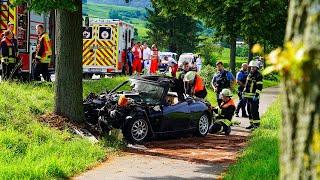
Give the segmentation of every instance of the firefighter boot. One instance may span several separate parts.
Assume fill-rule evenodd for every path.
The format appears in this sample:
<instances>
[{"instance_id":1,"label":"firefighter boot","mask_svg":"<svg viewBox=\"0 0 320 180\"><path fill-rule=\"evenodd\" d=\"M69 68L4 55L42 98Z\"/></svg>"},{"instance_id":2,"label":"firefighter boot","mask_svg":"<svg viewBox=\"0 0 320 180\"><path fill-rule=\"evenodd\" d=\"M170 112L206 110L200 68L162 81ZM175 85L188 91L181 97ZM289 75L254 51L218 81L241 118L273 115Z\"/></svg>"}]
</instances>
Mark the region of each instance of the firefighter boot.
<instances>
[{"instance_id":1,"label":"firefighter boot","mask_svg":"<svg viewBox=\"0 0 320 180\"><path fill-rule=\"evenodd\" d=\"M253 125L253 120L250 120L250 126L246 127L246 129L251 129L255 128L254 123Z\"/></svg>"}]
</instances>

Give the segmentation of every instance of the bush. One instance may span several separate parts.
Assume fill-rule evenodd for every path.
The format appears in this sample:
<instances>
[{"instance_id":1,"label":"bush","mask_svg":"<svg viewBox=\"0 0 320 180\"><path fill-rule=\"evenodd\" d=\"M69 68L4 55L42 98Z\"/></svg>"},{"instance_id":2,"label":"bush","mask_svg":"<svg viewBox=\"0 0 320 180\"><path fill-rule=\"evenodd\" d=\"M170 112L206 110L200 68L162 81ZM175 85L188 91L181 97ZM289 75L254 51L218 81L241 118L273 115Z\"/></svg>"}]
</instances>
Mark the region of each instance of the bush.
<instances>
[{"instance_id":1,"label":"bush","mask_svg":"<svg viewBox=\"0 0 320 180\"><path fill-rule=\"evenodd\" d=\"M247 57L249 52L249 50L248 46L240 46L236 48L236 56L239 57Z\"/></svg>"},{"instance_id":2,"label":"bush","mask_svg":"<svg viewBox=\"0 0 320 180\"><path fill-rule=\"evenodd\" d=\"M218 61L218 57L214 55L209 55L205 56L203 63L204 65L208 65L215 66L216 62Z\"/></svg>"},{"instance_id":3,"label":"bush","mask_svg":"<svg viewBox=\"0 0 320 180\"><path fill-rule=\"evenodd\" d=\"M204 65L201 70L200 75L204 80L206 85L206 86L210 86L212 78L214 75L216 71L217 70L213 67L215 66L208 65Z\"/></svg>"}]
</instances>

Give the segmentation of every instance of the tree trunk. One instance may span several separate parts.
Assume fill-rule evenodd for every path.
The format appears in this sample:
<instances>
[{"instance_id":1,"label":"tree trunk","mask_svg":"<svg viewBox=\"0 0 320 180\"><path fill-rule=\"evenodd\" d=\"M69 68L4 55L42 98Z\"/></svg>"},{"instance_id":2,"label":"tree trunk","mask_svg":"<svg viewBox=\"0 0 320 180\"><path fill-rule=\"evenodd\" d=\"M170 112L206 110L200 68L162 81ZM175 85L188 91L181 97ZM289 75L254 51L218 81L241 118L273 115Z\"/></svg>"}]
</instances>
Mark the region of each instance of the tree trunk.
<instances>
[{"instance_id":1,"label":"tree trunk","mask_svg":"<svg viewBox=\"0 0 320 180\"><path fill-rule=\"evenodd\" d=\"M295 180L296 179L320 179L320 82L319 78L320 70L320 15L320 0L291 0L290 3L289 15L286 33L286 42L291 42L296 45L302 43L308 58L305 62L302 62L301 73L300 78L294 78L296 71L289 70L284 75L283 81L284 93L284 104L283 119L281 133L281 158L280 162L281 166L281 179Z\"/></svg>"},{"instance_id":2,"label":"tree trunk","mask_svg":"<svg viewBox=\"0 0 320 180\"><path fill-rule=\"evenodd\" d=\"M57 10L56 25L56 39L57 51L56 74L56 88L55 107L55 111L57 114L65 116L75 121L83 121L84 113L83 115L82 100L82 95L83 91L82 84L82 20L82 5L80 0L76 0L75 3L78 10L75 12L70 12L63 10Z\"/></svg>"},{"instance_id":3,"label":"tree trunk","mask_svg":"<svg viewBox=\"0 0 320 180\"><path fill-rule=\"evenodd\" d=\"M248 42L249 49L248 56L248 62L249 64L251 60L252 61L253 60L253 56L252 49L254 45L254 43L252 39L249 39Z\"/></svg>"},{"instance_id":4,"label":"tree trunk","mask_svg":"<svg viewBox=\"0 0 320 180\"><path fill-rule=\"evenodd\" d=\"M235 70L236 66L236 38L231 38L230 41L230 68L233 75L237 74L236 73L236 68Z\"/></svg>"}]
</instances>

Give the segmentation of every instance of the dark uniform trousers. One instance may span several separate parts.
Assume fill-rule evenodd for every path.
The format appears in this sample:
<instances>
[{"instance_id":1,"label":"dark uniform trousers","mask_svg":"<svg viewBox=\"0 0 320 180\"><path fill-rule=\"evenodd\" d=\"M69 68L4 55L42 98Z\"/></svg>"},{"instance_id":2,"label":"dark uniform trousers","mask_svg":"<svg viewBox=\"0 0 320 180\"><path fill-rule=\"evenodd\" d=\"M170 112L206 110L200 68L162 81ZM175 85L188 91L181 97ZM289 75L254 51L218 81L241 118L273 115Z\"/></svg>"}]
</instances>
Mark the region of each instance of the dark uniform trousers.
<instances>
[{"instance_id":1,"label":"dark uniform trousers","mask_svg":"<svg viewBox=\"0 0 320 180\"><path fill-rule=\"evenodd\" d=\"M250 121L250 124L258 125L259 127L260 123L259 108L259 99L258 99L254 101L253 99L249 98L247 100L248 106L247 104L247 109Z\"/></svg>"}]
</instances>

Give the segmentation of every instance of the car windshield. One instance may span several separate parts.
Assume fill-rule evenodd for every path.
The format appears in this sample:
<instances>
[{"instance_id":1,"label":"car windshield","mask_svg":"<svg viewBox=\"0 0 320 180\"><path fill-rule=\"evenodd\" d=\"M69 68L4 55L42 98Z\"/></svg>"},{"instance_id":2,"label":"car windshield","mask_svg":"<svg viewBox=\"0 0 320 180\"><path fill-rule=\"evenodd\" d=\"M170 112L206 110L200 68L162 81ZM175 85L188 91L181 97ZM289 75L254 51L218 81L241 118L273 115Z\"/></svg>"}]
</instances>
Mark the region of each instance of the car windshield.
<instances>
[{"instance_id":1,"label":"car windshield","mask_svg":"<svg viewBox=\"0 0 320 180\"><path fill-rule=\"evenodd\" d=\"M160 104L163 95L164 89L163 87L144 81L135 80L131 80L131 87L134 89L131 89L135 92L137 92L141 95L140 96L145 103L152 104Z\"/></svg>"}]
</instances>

